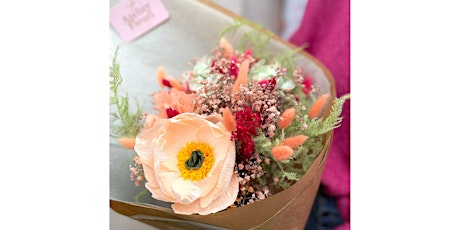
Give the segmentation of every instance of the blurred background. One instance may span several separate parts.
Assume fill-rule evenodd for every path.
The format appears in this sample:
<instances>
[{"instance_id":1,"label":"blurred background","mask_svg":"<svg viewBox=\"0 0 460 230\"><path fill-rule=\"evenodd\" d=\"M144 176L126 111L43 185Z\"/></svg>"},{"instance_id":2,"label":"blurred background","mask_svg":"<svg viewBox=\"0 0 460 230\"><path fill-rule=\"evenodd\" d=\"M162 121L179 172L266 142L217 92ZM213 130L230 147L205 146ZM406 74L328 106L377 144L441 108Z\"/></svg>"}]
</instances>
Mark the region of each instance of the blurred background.
<instances>
[{"instance_id":1,"label":"blurred background","mask_svg":"<svg viewBox=\"0 0 460 230\"><path fill-rule=\"evenodd\" d=\"M241 16L250 20L255 23L260 25L281 37L282 38L287 40L295 31L299 25L302 18L308 0L212 0L217 4Z\"/></svg>"}]
</instances>

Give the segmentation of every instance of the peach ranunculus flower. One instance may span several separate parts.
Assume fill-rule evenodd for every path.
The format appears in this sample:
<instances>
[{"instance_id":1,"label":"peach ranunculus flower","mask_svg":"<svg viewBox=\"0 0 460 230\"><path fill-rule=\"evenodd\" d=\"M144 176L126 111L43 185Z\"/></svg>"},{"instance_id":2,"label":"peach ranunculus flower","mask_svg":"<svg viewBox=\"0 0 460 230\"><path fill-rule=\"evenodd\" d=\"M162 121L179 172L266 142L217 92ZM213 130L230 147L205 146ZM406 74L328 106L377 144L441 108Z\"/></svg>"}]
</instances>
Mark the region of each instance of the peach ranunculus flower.
<instances>
[{"instance_id":1,"label":"peach ranunculus flower","mask_svg":"<svg viewBox=\"0 0 460 230\"><path fill-rule=\"evenodd\" d=\"M161 91L153 94L153 99L154 109L159 110L159 118L166 118L168 117L166 109L171 109L179 114L187 112L193 112L194 110L193 99L195 98L195 94L188 94L173 87L169 92L167 91Z\"/></svg>"},{"instance_id":2,"label":"peach ranunculus flower","mask_svg":"<svg viewBox=\"0 0 460 230\"><path fill-rule=\"evenodd\" d=\"M136 138L136 144L134 148L141 160L147 182L145 186L152 194L152 198L173 203L172 207L175 213L184 214L190 214L197 213L203 215L214 213L222 210L233 204L237 196L239 185L237 177L234 173L235 157L235 142L230 140L231 134L224 126L220 115L204 116L192 113L183 113L169 119L157 119L151 127L143 130Z\"/></svg>"}]
</instances>

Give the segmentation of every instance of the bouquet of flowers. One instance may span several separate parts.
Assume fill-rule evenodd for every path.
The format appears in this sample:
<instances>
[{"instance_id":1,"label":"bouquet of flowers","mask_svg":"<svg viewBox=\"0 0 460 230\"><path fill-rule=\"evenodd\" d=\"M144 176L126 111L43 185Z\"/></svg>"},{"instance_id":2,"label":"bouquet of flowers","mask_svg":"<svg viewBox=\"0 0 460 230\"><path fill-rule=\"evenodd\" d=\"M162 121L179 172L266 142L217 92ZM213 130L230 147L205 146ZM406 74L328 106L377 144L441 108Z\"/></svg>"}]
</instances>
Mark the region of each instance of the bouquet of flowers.
<instances>
[{"instance_id":1,"label":"bouquet of flowers","mask_svg":"<svg viewBox=\"0 0 460 230\"><path fill-rule=\"evenodd\" d=\"M110 71L110 82L113 125L110 133L122 146L134 150L136 155L129 166L134 186L145 186L147 193L157 200L167 202L171 209L162 211L168 213L168 218L176 218L198 222L206 217L258 204L286 191L304 177L313 164L323 163L330 141L333 129L340 125L341 107L349 95L337 98L317 86L315 79L292 62L292 53L269 58L257 44L244 50L233 48L241 44L231 44L222 33L215 48L207 54L192 61L192 67L180 76L168 76L168 70L161 66L156 67L156 81L152 76L152 83L161 86L161 91L149 92L154 113L147 113L138 108L133 114L128 95L120 95L119 90L122 80L116 51ZM235 225L216 224L223 227L240 228ZM322 154L323 159L319 163L316 159ZM318 185L321 172L315 178Z\"/></svg>"}]
</instances>

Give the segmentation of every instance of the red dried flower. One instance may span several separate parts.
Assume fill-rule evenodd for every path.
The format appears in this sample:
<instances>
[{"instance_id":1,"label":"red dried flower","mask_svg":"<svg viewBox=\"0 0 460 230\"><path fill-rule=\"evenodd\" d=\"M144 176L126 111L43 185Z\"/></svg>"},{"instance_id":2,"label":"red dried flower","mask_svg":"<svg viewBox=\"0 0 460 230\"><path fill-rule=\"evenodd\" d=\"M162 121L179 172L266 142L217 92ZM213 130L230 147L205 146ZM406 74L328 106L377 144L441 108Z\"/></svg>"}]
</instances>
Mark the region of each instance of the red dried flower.
<instances>
[{"instance_id":1,"label":"red dried flower","mask_svg":"<svg viewBox=\"0 0 460 230\"><path fill-rule=\"evenodd\" d=\"M237 65L237 60L236 56L232 56L231 61L230 67L229 69L230 75L235 76L239 75L238 74L239 68Z\"/></svg>"},{"instance_id":2,"label":"red dried flower","mask_svg":"<svg viewBox=\"0 0 460 230\"><path fill-rule=\"evenodd\" d=\"M216 72L220 74L224 74L224 72L220 66L216 65L217 61L216 59L213 59L211 63L211 68Z\"/></svg>"},{"instance_id":3,"label":"red dried flower","mask_svg":"<svg viewBox=\"0 0 460 230\"><path fill-rule=\"evenodd\" d=\"M169 118L176 117L174 116L181 114L176 110L171 108L167 108L166 110L167 118Z\"/></svg>"},{"instance_id":4,"label":"red dried flower","mask_svg":"<svg viewBox=\"0 0 460 230\"><path fill-rule=\"evenodd\" d=\"M244 57L247 58L252 57L252 50L248 48L245 52Z\"/></svg>"},{"instance_id":5,"label":"red dried flower","mask_svg":"<svg viewBox=\"0 0 460 230\"><path fill-rule=\"evenodd\" d=\"M253 112L251 107L245 106L243 110L236 112L235 116L237 125L237 130L232 132L232 140L235 140L237 143L237 158L244 161L250 158L254 150L255 146L252 137L257 134L257 130L260 126L261 119L258 114Z\"/></svg>"},{"instance_id":6,"label":"red dried flower","mask_svg":"<svg viewBox=\"0 0 460 230\"><path fill-rule=\"evenodd\" d=\"M172 86L169 80L163 79L162 80L162 84L165 86L172 88Z\"/></svg>"},{"instance_id":7,"label":"red dried flower","mask_svg":"<svg viewBox=\"0 0 460 230\"><path fill-rule=\"evenodd\" d=\"M259 85L264 89L269 89L267 90L273 91L276 86L276 79L274 78L270 78L272 79L265 79L258 82Z\"/></svg>"},{"instance_id":8,"label":"red dried flower","mask_svg":"<svg viewBox=\"0 0 460 230\"><path fill-rule=\"evenodd\" d=\"M311 87L312 81L312 77L308 76L309 77L306 77L303 83L303 86L302 90L304 93L304 94L308 95L309 92Z\"/></svg>"}]
</instances>

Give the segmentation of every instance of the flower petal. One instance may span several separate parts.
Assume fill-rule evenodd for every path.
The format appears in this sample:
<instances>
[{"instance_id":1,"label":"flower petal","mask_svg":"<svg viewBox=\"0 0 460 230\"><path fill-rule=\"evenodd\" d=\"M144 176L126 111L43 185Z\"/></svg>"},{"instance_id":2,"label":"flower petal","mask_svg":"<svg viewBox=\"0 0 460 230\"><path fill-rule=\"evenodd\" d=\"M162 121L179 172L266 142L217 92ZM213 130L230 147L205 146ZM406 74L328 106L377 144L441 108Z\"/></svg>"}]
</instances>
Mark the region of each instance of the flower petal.
<instances>
[{"instance_id":1,"label":"flower petal","mask_svg":"<svg viewBox=\"0 0 460 230\"><path fill-rule=\"evenodd\" d=\"M226 188L231 179L234 175L233 170L235 163L235 145L233 144L228 147L230 148L225 151L228 153L223 165L222 164L222 168L218 169L217 173L219 173L217 183L214 189L206 196L202 198L201 199L201 204L200 202L201 207L207 207L222 191L228 189Z\"/></svg>"},{"instance_id":2,"label":"flower petal","mask_svg":"<svg viewBox=\"0 0 460 230\"><path fill-rule=\"evenodd\" d=\"M221 115L217 114L213 114L205 117L206 120L211 122L215 124L219 124L217 123L222 122L222 118L223 119Z\"/></svg>"},{"instance_id":3,"label":"flower petal","mask_svg":"<svg viewBox=\"0 0 460 230\"><path fill-rule=\"evenodd\" d=\"M203 142L207 143L214 148L214 158L216 162L220 162L220 161L224 160L227 155L228 146L230 145L232 141L230 139L230 133L228 132L224 132L220 129L213 128L209 126L200 126L196 133L197 141Z\"/></svg>"},{"instance_id":4,"label":"flower petal","mask_svg":"<svg viewBox=\"0 0 460 230\"><path fill-rule=\"evenodd\" d=\"M165 123L164 119L160 119L155 123L154 127L148 128L149 129L144 129L136 138L134 149L135 151L141 159L143 165L146 165L152 168L153 168L153 163L154 159L153 159L155 148L155 143L156 137L160 135L161 130L157 127L161 127L161 125Z\"/></svg>"},{"instance_id":5,"label":"flower petal","mask_svg":"<svg viewBox=\"0 0 460 230\"><path fill-rule=\"evenodd\" d=\"M176 157L181 148L183 148L188 142L196 140L197 127L192 125L187 124L182 122L183 123L171 123L166 127L167 131L161 139L164 140L164 145L161 147L164 152L172 157Z\"/></svg>"},{"instance_id":6,"label":"flower petal","mask_svg":"<svg viewBox=\"0 0 460 230\"><path fill-rule=\"evenodd\" d=\"M156 184L152 182L147 182L145 185L146 188L152 193L152 197L155 199L160 200L167 202L174 202L175 200L175 198L162 191L158 185L159 184L154 185Z\"/></svg>"},{"instance_id":7,"label":"flower petal","mask_svg":"<svg viewBox=\"0 0 460 230\"><path fill-rule=\"evenodd\" d=\"M201 207L200 200L198 200L192 203L187 205L183 205L178 203L173 204L172 207L174 212L180 214L186 214L191 215L189 214L197 213L201 215L206 215L220 211L228 207L233 204L237 196L239 184L236 175L233 175L227 188L223 190L221 194L206 207Z\"/></svg>"},{"instance_id":8,"label":"flower petal","mask_svg":"<svg viewBox=\"0 0 460 230\"><path fill-rule=\"evenodd\" d=\"M159 187L162 192L171 198L170 202L180 202L174 194L172 190L172 184L173 182L178 180L180 178L179 177L176 173L172 172L160 172L162 173L155 174L157 180L160 186Z\"/></svg>"},{"instance_id":9,"label":"flower petal","mask_svg":"<svg viewBox=\"0 0 460 230\"><path fill-rule=\"evenodd\" d=\"M218 179L218 177L209 176L201 180L193 182L195 186L196 186L200 189L202 197L204 197L208 195L211 191L213 191L217 183ZM211 170L208 174L212 174ZM222 168L222 166L218 167L221 168ZM222 161L221 166L223 163Z\"/></svg>"},{"instance_id":10,"label":"flower petal","mask_svg":"<svg viewBox=\"0 0 460 230\"><path fill-rule=\"evenodd\" d=\"M171 184L171 188L172 192L178 203L185 204L189 204L200 198L201 194L200 189L187 180L178 179L178 180L173 181Z\"/></svg>"}]
</instances>

